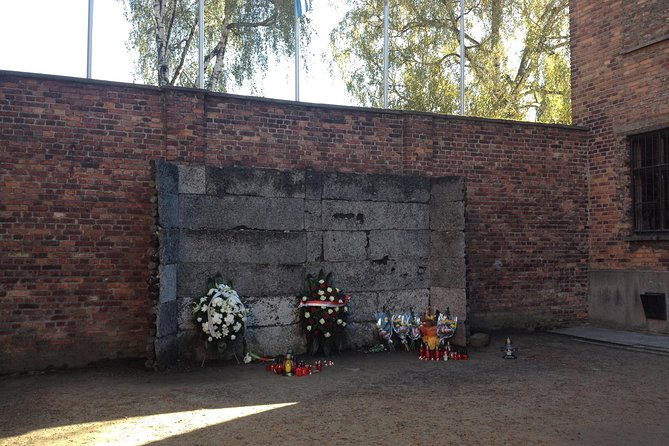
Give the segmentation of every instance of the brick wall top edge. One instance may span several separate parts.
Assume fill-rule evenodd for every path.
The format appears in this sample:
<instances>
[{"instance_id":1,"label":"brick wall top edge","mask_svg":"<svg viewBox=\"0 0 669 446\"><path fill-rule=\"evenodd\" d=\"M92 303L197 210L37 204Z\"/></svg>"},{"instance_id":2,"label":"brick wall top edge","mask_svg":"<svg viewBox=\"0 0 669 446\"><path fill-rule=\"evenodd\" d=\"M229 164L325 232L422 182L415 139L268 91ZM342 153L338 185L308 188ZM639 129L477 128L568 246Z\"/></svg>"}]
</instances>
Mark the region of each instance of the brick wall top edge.
<instances>
[{"instance_id":1,"label":"brick wall top edge","mask_svg":"<svg viewBox=\"0 0 669 446\"><path fill-rule=\"evenodd\" d=\"M281 104L286 106L310 109L316 108L333 110L352 111L359 113L387 114L401 116L433 117L441 120L462 121L467 123L498 124L509 126L523 126L547 128L554 128L579 132L585 132L589 130L587 126L558 124L549 124L525 121L520 121L467 116L450 115L426 112L403 110L389 110L374 108L302 102L287 100L204 91L199 89L182 87L166 87L162 88L150 85L129 83L46 74L0 70L0 80L13 77L50 80L56 82L84 84L89 84L100 87L104 86L141 89L157 92L164 91L182 92L187 94L200 95L204 93L205 99L209 98L234 99L252 102L271 104Z\"/></svg>"},{"instance_id":2,"label":"brick wall top edge","mask_svg":"<svg viewBox=\"0 0 669 446\"><path fill-rule=\"evenodd\" d=\"M156 92L158 92L162 89L156 86L142 84L138 84L106 80L92 79L58 75L37 73L4 70L0 70L0 82L4 79L13 77L18 78L24 78L48 80L56 82L83 84L90 84L96 86L110 86L128 88L132 88L150 90Z\"/></svg>"}]
</instances>

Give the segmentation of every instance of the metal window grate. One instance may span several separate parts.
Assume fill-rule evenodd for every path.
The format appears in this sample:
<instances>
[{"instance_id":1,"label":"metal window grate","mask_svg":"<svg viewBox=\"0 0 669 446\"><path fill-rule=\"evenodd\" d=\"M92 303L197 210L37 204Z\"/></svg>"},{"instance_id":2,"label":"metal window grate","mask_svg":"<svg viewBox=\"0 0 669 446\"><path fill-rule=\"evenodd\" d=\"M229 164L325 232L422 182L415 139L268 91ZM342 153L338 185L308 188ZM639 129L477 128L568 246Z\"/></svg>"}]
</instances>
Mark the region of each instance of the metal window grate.
<instances>
[{"instance_id":1,"label":"metal window grate","mask_svg":"<svg viewBox=\"0 0 669 446\"><path fill-rule=\"evenodd\" d=\"M669 231L669 129L662 130L631 136L629 140L631 150L633 190L634 226L636 232L658 232Z\"/></svg>"}]
</instances>

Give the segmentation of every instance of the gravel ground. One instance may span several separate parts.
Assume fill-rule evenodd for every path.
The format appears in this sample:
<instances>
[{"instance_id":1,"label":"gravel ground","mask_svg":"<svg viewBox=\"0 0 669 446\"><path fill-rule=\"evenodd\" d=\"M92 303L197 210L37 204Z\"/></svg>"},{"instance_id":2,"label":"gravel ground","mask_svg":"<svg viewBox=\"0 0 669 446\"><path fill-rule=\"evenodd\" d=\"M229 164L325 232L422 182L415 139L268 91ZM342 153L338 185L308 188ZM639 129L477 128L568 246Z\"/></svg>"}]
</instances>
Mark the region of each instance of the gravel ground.
<instances>
[{"instance_id":1,"label":"gravel ground","mask_svg":"<svg viewBox=\"0 0 669 446\"><path fill-rule=\"evenodd\" d=\"M262 364L240 365L229 363L184 366L160 373L146 372L138 362L38 374L0 377L0 445L209 445L348 445L352 444L481 445L669 445L669 356L624 350L550 334L512 334L512 340L519 349L517 360L503 360L500 350L506 335L493 335L490 347L470 351L470 361L427 362L418 360L415 353L348 353L333 358L334 365L308 377L281 377L267 372Z\"/></svg>"}]
</instances>

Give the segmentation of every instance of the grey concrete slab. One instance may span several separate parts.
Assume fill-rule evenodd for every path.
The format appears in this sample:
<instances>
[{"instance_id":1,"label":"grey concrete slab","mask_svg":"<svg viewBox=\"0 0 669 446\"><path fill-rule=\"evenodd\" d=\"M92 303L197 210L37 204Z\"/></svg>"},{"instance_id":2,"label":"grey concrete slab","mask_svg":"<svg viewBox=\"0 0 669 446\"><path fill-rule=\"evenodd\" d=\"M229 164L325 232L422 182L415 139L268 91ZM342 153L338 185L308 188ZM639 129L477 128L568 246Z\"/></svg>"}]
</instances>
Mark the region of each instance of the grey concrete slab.
<instances>
[{"instance_id":1,"label":"grey concrete slab","mask_svg":"<svg viewBox=\"0 0 669 446\"><path fill-rule=\"evenodd\" d=\"M220 197L197 195L181 195L179 209L180 222L182 227L192 229L201 229L205 228L226 230L231 229L288 230L304 230L304 199L277 197L271 198L264 197L230 196Z\"/></svg>"},{"instance_id":2,"label":"grey concrete slab","mask_svg":"<svg viewBox=\"0 0 669 446\"><path fill-rule=\"evenodd\" d=\"M230 195L245 195L267 197L305 198L305 180L303 171L282 171L267 169L251 169L232 167L219 168L215 167L207 167L206 173L207 194L219 196Z\"/></svg>"},{"instance_id":3,"label":"grey concrete slab","mask_svg":"<svg viewBox=\"0 0 669 446\"><path fill-rule=\"evenodd\" d=\"M669 335L662 335L641 333L598 327L586 326L563 328L551 330L549 332L592 341L618 345L643 350L669 354Z\"/></svg>"},{"instance_id":4,"label":"grey concrete slab","mask_svg":"<svg viewBox=\"0 0 669 446\"><path fill-rule=\"evenodd\" d=\"M323 230L364 230L387 229L429 229L429 205L418 203L403 203L360 201L342 201L322 200L322 214Z\"/></svg>"},{"instance_id":5,"label":"grey concrete slab","mask_svg":"<svg viewBox=\"0 0 669 446\"><path fill-rule=\"evenodd\" d=\"M323 175L323 199L379 201L427 203L430 199L429 184L430 180L422 177L389 175L379 174L375 175L329 173Z\"/></svg>"}]
</instances>

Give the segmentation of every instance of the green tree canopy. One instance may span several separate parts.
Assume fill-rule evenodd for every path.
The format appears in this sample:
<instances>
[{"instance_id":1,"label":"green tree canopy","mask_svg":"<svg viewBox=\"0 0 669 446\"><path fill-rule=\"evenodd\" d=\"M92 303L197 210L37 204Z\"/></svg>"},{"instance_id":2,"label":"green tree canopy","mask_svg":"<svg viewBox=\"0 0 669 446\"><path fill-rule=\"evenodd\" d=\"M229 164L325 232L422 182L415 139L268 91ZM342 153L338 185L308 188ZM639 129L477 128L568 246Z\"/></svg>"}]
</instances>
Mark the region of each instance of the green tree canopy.
<instances>
[{"instance_id":1,"label":"green tree canopy","mask_svg":"<svg viewBox=\"0 0 669 446\"><path fill-rule=\"evenodd\" d=\"M223 92L231 82L241 84L247 80L253 87L254 74L266 72L269 54L291 56L294 51L294 28L295 6L294 0L204 0L204 34L205 88ZM196 86L198 73L198 0L122 0L124 5L124 14L133 27L127 45L138 51L139 55L136 65L137 76L145 82L159 85ZM301 38L306 45L309 39L309 28L304 26ZM301 17L303 25L308 24L309 18Z\"/></svg>"},{"instance_id":2,"label":"green tree canopy","mask_svg":"<svg viewBox=\"0 0 669 446\"><path fill-rule=\"evenodd\" d=\"M468 115L523 120L534 113L538 122L571 122L568 17L568 0L465 0L466 90L466 111ZM392 0L390 4L389 47L389 107L443 113L456 113L459 108L460 19L459 0ZM350 0L348 12L330 36L334 58L349 92L364 106L381 107L383 98L383 0Z\"/></svg>"}]
</instances>

